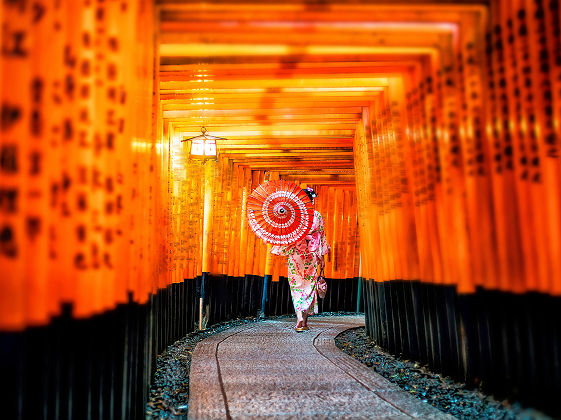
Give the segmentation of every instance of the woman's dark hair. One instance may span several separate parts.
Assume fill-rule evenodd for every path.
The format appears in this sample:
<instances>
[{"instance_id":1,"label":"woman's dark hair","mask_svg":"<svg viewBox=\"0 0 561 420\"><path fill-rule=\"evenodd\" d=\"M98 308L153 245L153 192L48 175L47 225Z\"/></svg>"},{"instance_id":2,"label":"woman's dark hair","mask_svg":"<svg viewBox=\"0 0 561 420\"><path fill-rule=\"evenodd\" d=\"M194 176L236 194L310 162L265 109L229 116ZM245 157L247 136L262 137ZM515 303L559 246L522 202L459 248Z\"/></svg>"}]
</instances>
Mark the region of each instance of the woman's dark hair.
<instances>
[{"instance_id":1,"label":"woman's dark hair","mask_svg":"<svg viewBox=\"0 0 561 420\"><path fill-rule=\"evenodd\" d=\"M303 189L306 194L307 194L311 201L313 201L313 199L317 197L317 195L315 191L310 187L305 188L307 189Z\"/></svg>"}]
</instances>

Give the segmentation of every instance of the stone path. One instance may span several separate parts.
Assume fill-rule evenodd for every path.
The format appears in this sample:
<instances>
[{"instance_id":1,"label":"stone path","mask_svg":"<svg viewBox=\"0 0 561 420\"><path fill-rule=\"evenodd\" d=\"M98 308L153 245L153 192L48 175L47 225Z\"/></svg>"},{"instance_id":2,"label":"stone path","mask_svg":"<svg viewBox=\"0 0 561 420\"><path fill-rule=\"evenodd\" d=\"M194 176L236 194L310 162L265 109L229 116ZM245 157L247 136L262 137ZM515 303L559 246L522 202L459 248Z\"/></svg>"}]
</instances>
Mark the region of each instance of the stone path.
<instances>
[{"instance_id":1,"label":"stone path","mask_svg":"<svg viewBox=\"0 0 561 420\"><path fill-rule=\"evenodd\" d=\"M270 320L238 327L213 336L200 342L193 353L190 375L189 419L289 418L408 419L414 418L431 419L452 419L454 418L413 397L340 350L335 346L334 337L344 330L364 325L364 318L359 316L310 318L310 330L302 333L293 332L294 319Z\"/></svg>"}]
</instances>

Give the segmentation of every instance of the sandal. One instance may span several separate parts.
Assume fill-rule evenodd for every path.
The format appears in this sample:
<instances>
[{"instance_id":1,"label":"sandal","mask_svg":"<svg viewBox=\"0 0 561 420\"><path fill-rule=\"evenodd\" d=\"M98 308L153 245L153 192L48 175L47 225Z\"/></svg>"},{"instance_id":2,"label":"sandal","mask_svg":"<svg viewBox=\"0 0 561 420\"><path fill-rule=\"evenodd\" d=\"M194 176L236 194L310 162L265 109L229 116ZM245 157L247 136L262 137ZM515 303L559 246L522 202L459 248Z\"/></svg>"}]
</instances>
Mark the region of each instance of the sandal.
<instances>
[{"instance_id":1,"label":"sandal","mask_svg":"<svg viewBox=\"0 0 561 420\"><path fill-rule=\"evenodd\" d=\"M304 323L301 321L299 321L294 328L296 332L301 332L309 329L309 327L302 325Z\"/></svg>"},{"instance_id":2,"label":"sandal","mask_svg":"<svg viewBox=\"0 0 561 420\"><path fill-rule=\"evenodd\" d=\"M298 323L294 328L296 332L302 332L310 329L309 328L308 326L298 326Z\"/></svg>"}]
</instances>

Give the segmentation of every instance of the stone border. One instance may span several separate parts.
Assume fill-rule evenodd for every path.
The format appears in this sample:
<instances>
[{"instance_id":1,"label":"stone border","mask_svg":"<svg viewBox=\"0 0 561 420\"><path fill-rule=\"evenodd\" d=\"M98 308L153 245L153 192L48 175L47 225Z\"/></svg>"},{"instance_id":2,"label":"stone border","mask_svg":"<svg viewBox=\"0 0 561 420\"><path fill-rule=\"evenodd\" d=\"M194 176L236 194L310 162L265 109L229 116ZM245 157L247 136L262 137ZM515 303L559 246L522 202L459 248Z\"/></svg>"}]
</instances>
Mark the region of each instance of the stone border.
<instances>
[{"instance_id":1,"label":"stone border","mask_svg":"<svg viewBox=\"0 0 561 420\"><path fill-rule=\"evenodd\" d=\"M405 414L414 418L425 419L429 418L432 419L452 420L457 418L439 410L427 403L423 403L383 377L352 357L346 354L335 345L335 337L346 330L362 326L362 324L357 323L356 326L341 326L333 327L318 334L314 339L314 345L320 354L357 381L380 398Z\"/></svg>"}]
</instances>

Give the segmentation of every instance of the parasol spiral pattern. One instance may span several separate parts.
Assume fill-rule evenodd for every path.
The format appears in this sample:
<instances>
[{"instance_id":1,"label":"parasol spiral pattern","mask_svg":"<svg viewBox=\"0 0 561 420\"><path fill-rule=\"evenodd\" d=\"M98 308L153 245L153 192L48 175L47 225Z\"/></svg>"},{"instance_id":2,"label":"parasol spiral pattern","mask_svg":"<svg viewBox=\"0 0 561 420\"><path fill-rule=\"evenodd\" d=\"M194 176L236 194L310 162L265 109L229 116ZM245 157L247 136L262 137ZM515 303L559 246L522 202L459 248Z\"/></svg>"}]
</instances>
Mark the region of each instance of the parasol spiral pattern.
<instances>
[{"instance_id":1,"label":"parasol spiral pattern","mask_svg":"<svg viewBox=\"0 0 561 420\"><path fill-rule=\"evenodd\" d=\"M286 245L298 242L308 234L312 225L314 213L313 205L307 194L297 185L291 182L280 180L266 182L258 186L247 199L247 214L249 225L256 235L265 241L274 245Z\"/></svg>"}]
</instances>

